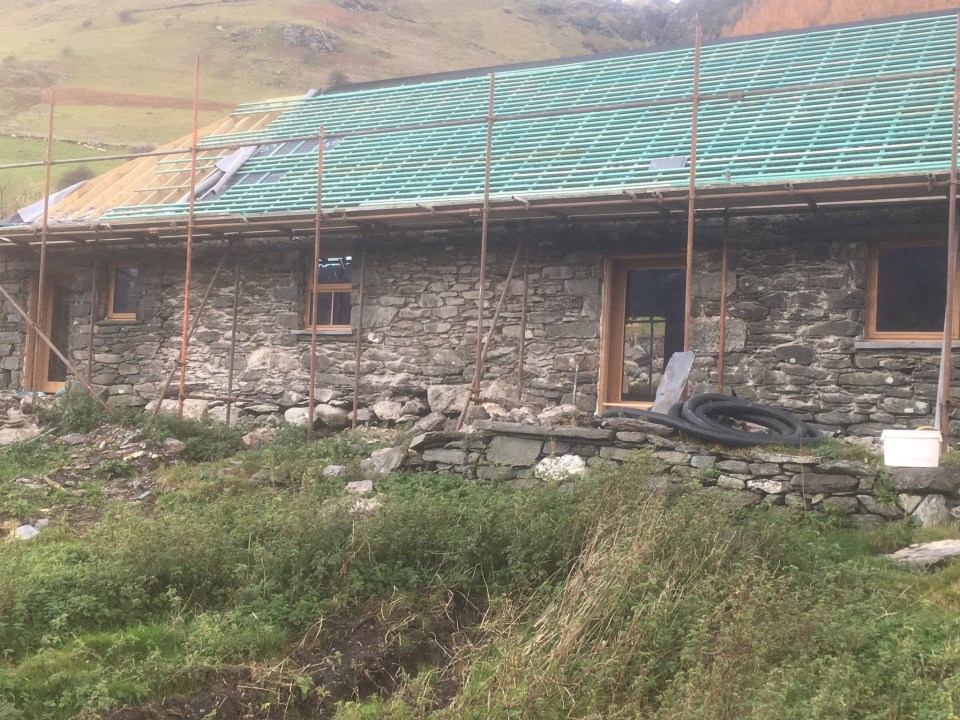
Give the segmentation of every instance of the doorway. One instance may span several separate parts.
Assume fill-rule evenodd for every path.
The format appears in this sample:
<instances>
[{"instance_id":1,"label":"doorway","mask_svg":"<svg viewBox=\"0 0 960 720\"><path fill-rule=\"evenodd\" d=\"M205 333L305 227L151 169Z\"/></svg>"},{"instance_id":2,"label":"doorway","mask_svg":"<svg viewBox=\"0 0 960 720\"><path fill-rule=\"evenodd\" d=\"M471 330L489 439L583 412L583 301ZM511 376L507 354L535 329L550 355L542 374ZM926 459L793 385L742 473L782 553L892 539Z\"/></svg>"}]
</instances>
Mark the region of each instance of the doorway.
<instances>
[{"instance_id":1,"label":"doorway","mask_svg":"<svg viewBox=\"0 0 960 720\"><path fill-rule=\"evenodd\" d=\"M685 276L685 257L670 255L638 258L612 258L607 262L604 316L604 337L602 353L601 411L615 407L648 407L653 403L666 365L673 353L683 351Z\"/></svg>"},{"instance_id":2,"label":"doorway","mask_svg":"<svg viewBox=\"0 0 960 720\"><path fill-rule=\"evenodd\" d=\"M60 351L66 355L69 341L70 307L72 299L71 278L67 273L49 273L44 284L43 298L38 298L39 276L35 277L31 287L30 314L40 329ZM66 381L68 372L66 365L38 336L29 332L25 359L24 390L54 393L62 389Z\"/></svg>"}]
</instances>

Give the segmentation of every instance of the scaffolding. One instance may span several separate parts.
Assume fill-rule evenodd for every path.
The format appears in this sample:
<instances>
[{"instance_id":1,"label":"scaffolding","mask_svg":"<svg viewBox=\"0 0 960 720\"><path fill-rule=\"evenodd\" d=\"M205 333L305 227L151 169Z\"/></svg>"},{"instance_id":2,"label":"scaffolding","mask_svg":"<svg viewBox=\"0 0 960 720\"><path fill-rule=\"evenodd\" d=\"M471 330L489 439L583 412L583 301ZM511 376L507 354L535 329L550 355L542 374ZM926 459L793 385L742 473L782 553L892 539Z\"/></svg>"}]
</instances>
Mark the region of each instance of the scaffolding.
<instances>
[{"instance_id":1,"label":"scaffolding","mask_svg":"<svg viewBox=\"0 0 960 720\"><path fill-rule=\"evenodd\" d=\"M684 349L690 349L694 260L697 218L722 217L720 308L716 384L721 393L724 387L730 218L876 207L878 202L938 205L948 199L947 288L935 421L947 444L949 435L952 334L958 251L957 244L958 133L960 126L960 17L958 13L952 66L914 72L863 74L852 78L820 80L774 87L749 87L732 92L701 92L702 29L696 28L691 94L523 112L497 114L497 71L488 73L487 111L481 116L335 132L335 138L374 136L409 131L475 126L485 127L482 200L451 201L439 206L400 202L393 208L324 210L324 148L331 137L321 124L316 134L297 133L297 127L271 137L268 123L255 120L229 140L201 139L199 121L201 68L198 56L194 75L192 132L189 147L170 146L156 151L58 160L53 157L56 93L51 92L45 160L0 165L0 170L43 167L45 174L42 224L0 228L0 246L39 252L37 296L43 296L49 248L90 245L93 274L86 372L82 375L32 318L1 285L0 292L28 326L28 347L39 353L39 341L57 355L91 396L104 405L92 386L93 350L96 321L96 274L98 251L112 245L185 243L186 257L180 354L157 402L158 409L175 374L179 373L177 412L182 419L185 399L215 397L186 392L190 338L202 319L208 299L228 255L234 255L232 321L226 397L228 422L236 397L234 387L238 311L241 294L241 243L244 238L313 237L314 268L320 263L322 235L333 234L360 239L360 263L352 422L356 426L360 393L367 250L371 231L387 232L393 228L444 229L480 220L477 326L474 375L458 425L464 424L471 404L479 401L486 356L519 261L523 263L522 306L518 344L517 399L523 398L530 253L526 239L519 244L488 329L486 323L487 263L490 223L520 221L527 223L588 220L639 220L686 212L686 270L684 300ZM953 79L949 177L929 172L904 175L822 179L801 178L785 183L719 187L698 185L698 128L704 101L732 102L821 89L854 88L872 83L922 81L949 76ZM688 187L650 191L641 189L599 193L557 192L539 196L492 197L491 178L494 166L495 128L498 123L558 118L669 106L689 107ZM134 217L91 222L50 223L51 176L53 167L107 161L173 157L190 162L186 218ZM197 216L199 158L218 151L256 148L294 141L317 141L315 210ZM191 321L190 310L193 248L195 243L212 240L229 242ZM317 352L317 282L311 282L309 390L309 425L314 426ZM258 103L259 110L278 116L290 103Z\"/></svg>"}]
</instances>

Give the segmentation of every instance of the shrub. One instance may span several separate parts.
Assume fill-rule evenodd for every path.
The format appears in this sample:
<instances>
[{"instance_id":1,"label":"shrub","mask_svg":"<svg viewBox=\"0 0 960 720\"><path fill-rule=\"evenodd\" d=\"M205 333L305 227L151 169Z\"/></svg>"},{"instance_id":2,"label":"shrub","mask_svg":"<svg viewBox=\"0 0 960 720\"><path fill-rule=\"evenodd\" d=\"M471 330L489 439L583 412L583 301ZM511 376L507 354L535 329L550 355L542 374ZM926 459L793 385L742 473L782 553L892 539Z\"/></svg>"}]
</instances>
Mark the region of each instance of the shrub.
<instances>
[{"instance_id":1,"label":"shrub","mask_svg":"<svg viewBox=\"0 0 960 720\"><path fill-rule=\"evenodd\" d=\"M65 393L62 397L42 400L36 410L39 419L45 425L54 427L58 434L81 433L89 432L108 421L109 416L99 403L83 390L78 388L74 388Z\"/></svg>"}]
</instances>

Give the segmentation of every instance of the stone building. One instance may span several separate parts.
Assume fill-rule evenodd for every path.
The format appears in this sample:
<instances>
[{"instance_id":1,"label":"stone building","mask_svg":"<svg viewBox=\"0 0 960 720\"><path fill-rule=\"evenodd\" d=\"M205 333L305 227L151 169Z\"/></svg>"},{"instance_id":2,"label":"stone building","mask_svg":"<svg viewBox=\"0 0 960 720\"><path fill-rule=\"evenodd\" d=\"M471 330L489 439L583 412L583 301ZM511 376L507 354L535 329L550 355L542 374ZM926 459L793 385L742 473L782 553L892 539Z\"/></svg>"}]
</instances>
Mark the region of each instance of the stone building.
<instances>
[{"instance_id":1,"label":"stone building","mask_svg":"<svg viewBox=\"0 0 960 720\"><path fill-rule=\"evenodd\" d=\"M383 421L460 409L475 371L482 227L489 224L483 333L489 332L501 294L504 302L486 350L481 397L508 407L517 402L540 406L569 402L591 411L649 403L670 355L687 345L697 353L694 387L713 391L722 379L725 391L785 407L821 426L854 434L876 434L884 427L930 425L935 407L945 305L955 14L939 14L705 44L697 73L693 47L351 86L294 100L248 105L201 133L195 212L189 208L189 139L168 146L169 157L143 157L49 201L49 232L41 232L40 203L0 226L2 286L33 316L74 367L115 405L141 405L157 398L181 351L187 234L194 244L190 273L192 317L200 318L189 345L187 391L215 403L234 396L244 413L280 412L306 404L311 363L320 403L349 408L358 378L360 405ZM0 319L0 388L55 391L72 377L67 367L7 304ZM320 263L313 267L319 158L323 157ZM687 216L691 169L696 169L695 222ZM47 245L42 298L39 291L38 248ZM697 154L691 152L691 116L697 106Z\"/></svg>"}]
</instances>

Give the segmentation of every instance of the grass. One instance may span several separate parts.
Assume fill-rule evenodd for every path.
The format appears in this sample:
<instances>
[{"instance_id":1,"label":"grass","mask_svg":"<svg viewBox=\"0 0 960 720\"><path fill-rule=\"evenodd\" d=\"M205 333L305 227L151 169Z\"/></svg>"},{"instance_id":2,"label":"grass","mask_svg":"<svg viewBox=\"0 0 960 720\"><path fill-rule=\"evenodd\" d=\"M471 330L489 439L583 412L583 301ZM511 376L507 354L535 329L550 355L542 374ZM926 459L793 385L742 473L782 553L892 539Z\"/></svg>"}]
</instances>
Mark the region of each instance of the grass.
<instances>
[{"instance_id":1,"label":"grass","mask_svg":"<svg viewBox=\"0 0 960 720\"><path fill-rule=\"evenodd\" d=\"M42 195L45 169L41 167L0 170L0 212L5 216L34 201ZM46 150L46 141L32 138L0 136L0 165L17 163L43 161ZM55 142L53 152L56 159L82 158L121 152L121 148L100 146L96 147L80 143ZM54 188L61 187L67 180L64 175L77 167L87 167L95 173L104 172L119 165L120 161L105 161L87 166L64 166L54 168L53 181Z\"/></svg>"},{"instance_id":2,"label":"grass","mask_svg":"<svg viewBox=\"0 0 960 720\"><path fill-rule=\"evenodd\" d=\"M837 520L775 508L736 510L723 503L723 493L698 492L652 495L643 489L658 473L650 460L592 474L569 490L546 486L523 491L436 475L398 474L377 485L381 508L365 518L352 512L354 499L321 470L330 462L354 468L379 442L356 432L308 443L300 429L282 426L273 446L236 454L220 435L167 420L137 426L158 439L172 432L196 439L197 461L164 469L153 506L111 501L95 493L79 501L99 510L99 521L79 528L62 522L33 541L10 544L0 556L0 719L92 717L105 708L202 690L227 666L249 667L253 676L285 683L298 698L322 699L325 690L291 659L327 628L347 625L379 605L383 619L424 611L415 598L456 597L482 621L458 639L448 662L414 671L388 697L338 698L340 720L434 718L951 718L960 694L960 564L934 573L909 572L878 557L916 539L946 536L895 523L870 531L843 529ZM0 489L18 474L39 473L67 459L60 445L24 442L0 454ZM89 422L81 400L72 396L43 412L62 431ZM404 621L382 631L396 638Z\"/></svg>"}]
</instances>

